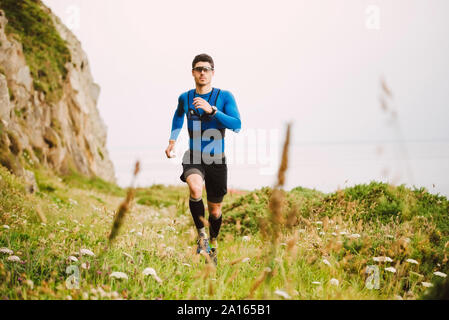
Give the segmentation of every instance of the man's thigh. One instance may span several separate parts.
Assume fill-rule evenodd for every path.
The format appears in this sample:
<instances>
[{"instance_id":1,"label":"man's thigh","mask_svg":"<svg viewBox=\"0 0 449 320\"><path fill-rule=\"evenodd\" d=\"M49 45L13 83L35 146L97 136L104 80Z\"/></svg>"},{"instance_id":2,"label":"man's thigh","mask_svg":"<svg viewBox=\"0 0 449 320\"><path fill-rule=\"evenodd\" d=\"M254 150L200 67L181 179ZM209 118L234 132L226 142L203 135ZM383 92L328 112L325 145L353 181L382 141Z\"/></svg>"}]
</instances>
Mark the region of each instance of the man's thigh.
<instances>
[{"instance_id":1,"label":"man's thigh","mask_svg":"<svg viewBox=\"0 0 449 320\"><path fill-rule=\"evenodd\" d=\"M188 175L186 179L186 183L188 184L190 192L191 195L195 195L195 197L201 197L203 189L203 186L204 180L203 176L197 173L192 173Z\"/></svg>"},{"instance_id":2,"label":"man's thigh","mask_svg":"<svg viewBox=\"0 0 449 320\"><path fill-rule=\"evenodd\" d=\"M217 164L213 163L205 166L205 179L207 198L208 202L215 204L220 204L227 193L227 167L226 163L221 164Z\"/></svg>"}]
</instances>

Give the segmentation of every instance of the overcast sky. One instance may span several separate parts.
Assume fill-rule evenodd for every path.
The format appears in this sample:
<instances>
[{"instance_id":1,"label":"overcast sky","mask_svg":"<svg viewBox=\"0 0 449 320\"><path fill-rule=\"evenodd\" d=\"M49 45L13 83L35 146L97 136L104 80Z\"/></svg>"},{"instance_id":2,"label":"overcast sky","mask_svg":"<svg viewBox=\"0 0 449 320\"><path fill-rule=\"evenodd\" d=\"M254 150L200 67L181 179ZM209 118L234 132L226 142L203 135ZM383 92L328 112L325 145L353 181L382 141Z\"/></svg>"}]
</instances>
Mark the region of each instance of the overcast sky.
<instances>
[{"instance_id":1,"label":"overcast sky","mask_svg":"<svg viewBox=\"0 0 449 320\"><path fill-rule=\"evenodd\" d=\"M302 186L332 193L337 188L376 180L425 187L431 192L449 196L449 40L449 0L385 0L233 1L61 0L43 0L70 28L80 40L88 56L94 79L102 88L98 108L108 128L108 149L115 166L118 182L125 187L130 181L133 162L140 158L144 169L139 179L141 186L154 183L180 184L181 166L164 155L179 94L194 87L190 64L197 53L208 53L215 59L216 70L212 85L234 93L242 119L242 132L238 134L227 131L226 152L242 155L233 145L246 139L245 132L259 132L258 143L265 134L278 133L278 148L269 148L279 157L286 123L292 121L292 143L286 189ZM255 163L234 161L229 167L229 187L252 189L274 184L275 179L268 160L258 155ZM380 99L382 95L386 100L388 111L396 111L396 119L382 109ZM390 99L381 88L382 77L393 94ZM179 147L185 146L187 134L184 128ZM248 148L257 154L254 144Z\"/></svg>"}]
</instances>

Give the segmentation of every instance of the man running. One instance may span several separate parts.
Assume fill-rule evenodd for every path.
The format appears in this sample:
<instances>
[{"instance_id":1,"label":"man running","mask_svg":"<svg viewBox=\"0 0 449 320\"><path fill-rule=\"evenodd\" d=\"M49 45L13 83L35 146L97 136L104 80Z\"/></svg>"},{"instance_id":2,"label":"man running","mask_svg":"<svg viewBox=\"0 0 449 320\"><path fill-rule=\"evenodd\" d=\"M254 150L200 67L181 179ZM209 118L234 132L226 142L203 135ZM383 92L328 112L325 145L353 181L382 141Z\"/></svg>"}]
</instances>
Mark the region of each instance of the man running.
<instances>
[{"instance_id":1,"label":"man running","mask_svg":"<svg viewBox=\"0 0 449 320\"><path fill-rule=\"evenodd\" d=\"M215 264L217 263L217 239L222 221L221 207L223 199L227 192L227 166L224 145L225 129L229 129L235 132L239 132L241 128L240 115L234 98L231 92L211 87L211 82L214 75L214 61L208 54L200 54L195 57L192 63L192 74L197 88L183 93L178 97L178 105L173 118L171 134L169 140L169 145L165 151L167 157L171 158L175 143L184 123L184 115L187 115L189 138L189 149L184 154L182 163L183 171L179 179L188 184L190 192L189 206L198 234L198 244L197 253L205 252L210 255ZM203 182L205 182L208 203L210 242L205 229L204 223L205 209L202 198Z\"/></svg>"}]
</instances>

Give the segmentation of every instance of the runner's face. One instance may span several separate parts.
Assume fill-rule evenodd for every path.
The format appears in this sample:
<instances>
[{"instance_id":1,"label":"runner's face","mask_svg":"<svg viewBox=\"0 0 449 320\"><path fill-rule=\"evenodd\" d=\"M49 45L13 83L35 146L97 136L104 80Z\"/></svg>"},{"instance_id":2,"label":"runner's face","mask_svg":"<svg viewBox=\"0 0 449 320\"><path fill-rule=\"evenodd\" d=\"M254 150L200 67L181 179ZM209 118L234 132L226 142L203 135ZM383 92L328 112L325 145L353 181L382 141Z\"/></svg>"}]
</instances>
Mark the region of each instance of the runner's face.
<instances>
[{"instance_id":1,"label":"runner's face","mask_svg":"<svg viewBox=\"0 0 449 320\"><path fill-rule=\"evenodd\" d=\"M200 72L193 70L192 69L192 74L194 78L197 85L202 86L209 85L211 82L214 75L214 71L204 71L204 70ZM199 62L195 64L195 67L211 67L211 64L208 62Z\"/></svg>"}]
</instances>

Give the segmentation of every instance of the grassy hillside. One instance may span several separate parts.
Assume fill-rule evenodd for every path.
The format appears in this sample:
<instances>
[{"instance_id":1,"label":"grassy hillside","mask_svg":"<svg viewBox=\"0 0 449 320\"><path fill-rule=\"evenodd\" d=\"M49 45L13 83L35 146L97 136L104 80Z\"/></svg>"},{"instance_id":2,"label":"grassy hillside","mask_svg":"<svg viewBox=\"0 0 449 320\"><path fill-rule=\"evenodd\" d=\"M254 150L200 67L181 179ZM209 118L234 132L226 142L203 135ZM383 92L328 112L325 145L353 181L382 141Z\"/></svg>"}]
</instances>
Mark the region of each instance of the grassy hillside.
<instances>
[{"instance_id":1,"label":"grassy hillside","mask_svg":"<svg viewBox=\"0 0 449 320\"><path fill-rule=\"evenodd\" d=\"M219 266L215 269L196 254L195 234L188 207L188 187L170 187L158 185L136 191L136 199L115 242L106 248L114 214L126 192L121 188L97 179L88 179L75 174L60 178L42 170L36 172L40 193L28 195L21 181L0 166L0 286L0 299L271 299L418 299L428 291L427 286L440 284L443 278L439 272L447 273L449 203L445 197L430 194L423 189L412 191L402 186L394 187L376 182L352 187L329 194L297 187L284 195L280 234L276 241L269 237L270 227L269 200L273 193L272 188L263 188L240 196L232 195L225 196L224 223L219 244ZM79 289L71 287L74 272L79 272ZM112 278L113 272L124 272L129 279ZM145 268L154 268L156 276L144 275ZM91 250L94 256L83 254L83 249ZM375 282L374 273L380 277Z\"/></svg>"}]
</instances>

